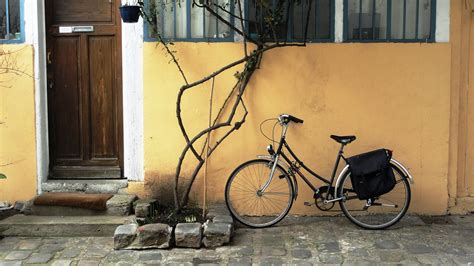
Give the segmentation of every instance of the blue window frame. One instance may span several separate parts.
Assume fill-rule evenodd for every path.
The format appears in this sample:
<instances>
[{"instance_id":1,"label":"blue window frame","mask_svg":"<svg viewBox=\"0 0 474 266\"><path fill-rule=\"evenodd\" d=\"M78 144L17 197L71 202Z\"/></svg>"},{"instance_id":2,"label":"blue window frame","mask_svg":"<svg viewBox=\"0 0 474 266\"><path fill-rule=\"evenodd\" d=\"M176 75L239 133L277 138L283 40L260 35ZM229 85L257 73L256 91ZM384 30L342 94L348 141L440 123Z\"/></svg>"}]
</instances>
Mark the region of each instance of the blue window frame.
<instances>
[{"instance_id":1,"label":"blue window frame","mask_svg":"<svg viewBox=\"0 0 474 266\"><path fill-rule=\"evenodd\" d=\"M276 29L278 38L290 42L298 42L304 40L304 31L306 27L306 22L308 11L310 1L311 1L311 9L309 13L309 19L306 42L334 42L335 6L335 1L333 0L303 0L299 2L295 2L291 1L291 4L286 6L282 16L284 16L282 25L283 27ZM255 4L255 0L246 0L246 13L250 21L255 21L247 23L248 32L252 35L257 35L258 27L256 19L258 10ZM278 1L279 0L271 0L275 9ZM287 14L289 14L289 21L287 21ZM290 7L290 12L286 9ZM286 24L289 27L286 29Z\"/></svg>"},{"instance_id":2,"label":"blue window frame","mask_svg":"<svg viewBox=\"0 0 474 266\"><path fill-rule=\"evenodd\" d=\"M24 42L24 9L23 11L24 0L0 0L0 44L16 43L20 43Z\"/></svg>"},{"instance_id":3,"label":"blue window frame","mask_svg":"<svg viewBox=\"0 0 474 266\"><path fill-rule=\"evenodd\" d=\"M344 0L344 40L348 42L435 42L436 17L436 0Z\"/></svg>"},{"instance_id":4,"label":"blue window frame","mask_svg":"<svg viewBox=\"0 0 474 266\"><path fill-rule=\"evenodd\" d=\"M234 33L232 29L218 20L211 14L203 8L197 7L193 7L193 0L148 0L145 4L146 12L156 12L156 22L160 33L166 41L185 42L234 42ZM234 0L214 0L219 6L226 10L225 11L216 6L214 10L217 14L226 18L233 24L235 18L226 12L234 13ZM145 41L157 41L153 36L149 25L145 22Z\"/></svg>"}]
</instances>

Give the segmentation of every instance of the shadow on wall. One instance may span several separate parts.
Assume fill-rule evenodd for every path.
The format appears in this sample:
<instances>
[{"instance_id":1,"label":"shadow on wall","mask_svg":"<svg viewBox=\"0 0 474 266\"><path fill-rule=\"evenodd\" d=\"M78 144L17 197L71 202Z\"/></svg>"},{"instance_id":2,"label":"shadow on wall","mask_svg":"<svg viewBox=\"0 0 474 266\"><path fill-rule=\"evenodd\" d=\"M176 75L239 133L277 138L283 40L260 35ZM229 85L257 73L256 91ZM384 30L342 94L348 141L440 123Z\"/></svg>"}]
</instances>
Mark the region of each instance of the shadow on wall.
<instances>
[{"instance_id":1,"label":"shadow on wall","mask_svg":"<svg viewBox=\"0 0 474 266\"><path fill-rule=\"evenodd\" d=\"M158 200L159 204L170 206L174 206L174 194L173 196L174 180L175 176L171 174L167 174L165 175L154 172L147 174L144 185L145 187L146 194L150 197ZM199 205L198 196L196 190L199 186L196 181L190 194L189 201L189 206L194 206ZM190 180L186 177L181 175L180 180L178 187L178 192L181 198L183 194L186 187L185 186Z\"/></svg>"}]
</instances>

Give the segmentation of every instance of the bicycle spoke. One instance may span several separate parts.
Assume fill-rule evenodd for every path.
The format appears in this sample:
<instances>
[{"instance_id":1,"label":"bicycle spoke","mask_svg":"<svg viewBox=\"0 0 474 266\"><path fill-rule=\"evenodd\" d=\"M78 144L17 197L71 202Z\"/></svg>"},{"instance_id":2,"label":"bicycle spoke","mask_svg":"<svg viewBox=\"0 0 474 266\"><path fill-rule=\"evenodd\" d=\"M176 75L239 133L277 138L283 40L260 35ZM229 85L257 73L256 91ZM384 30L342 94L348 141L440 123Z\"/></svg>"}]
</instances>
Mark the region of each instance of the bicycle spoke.
<instances>
[{"instance_id":1,"label":"bicycle spoke","mask_svg":"<svg viewBox=\"0 0 474 266\"><path fill-rule=\"evenodd\" d=\"M256 227L262 227L269 226L279 221L285 216L292 204L292 195L291 182L286 173L280 166L276 167L274 175L265 192L259 196L258 191L268 180L270 176L271 170L268 166L268 161L262 160L256 160L250 162L246 165L241 166L230 178L226 188L226 200L231 212L236 219L244 224Z\"/></svg>"},{"instance_id":2,"label":"bicycle spoke","mask_svg":"<svg viewBox=\"0 0 474 266\"><path fill-rule=\"evenodd\" d=\"M367 200L359 200L356 194L348 193L352 188L350 174L345 175L342 180L340 190L344 192L345 200L340 202L341 209L347 217L354 223L362 227L370 229L382 229L392 225L400 220L408 208L410 199L410 191L408 182L396 168L393 168L397 181L394 188L389 192L372 200L371 204L368 204Z\"/></svg>"}]
</instances>

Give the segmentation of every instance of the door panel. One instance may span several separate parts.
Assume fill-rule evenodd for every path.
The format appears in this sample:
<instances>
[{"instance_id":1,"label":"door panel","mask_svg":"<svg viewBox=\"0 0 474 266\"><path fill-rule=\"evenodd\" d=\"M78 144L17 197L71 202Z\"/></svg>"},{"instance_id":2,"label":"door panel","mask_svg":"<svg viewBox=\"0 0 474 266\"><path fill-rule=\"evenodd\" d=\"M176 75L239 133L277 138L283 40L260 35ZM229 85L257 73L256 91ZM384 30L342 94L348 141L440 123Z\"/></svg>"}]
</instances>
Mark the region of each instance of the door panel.
<instances>
[{"instance_id":1,"label":"door panel","mask_svg":"<svg viewBox=\"0 0 474 266\"><path fill-rule=\"evenodd\" d=\"M116 99L113 89L114 79L114 39L110 37L91 37L89 40L90 79L91 94L90 101L91 116L95 118L91 122L91 154L93 159L104 158L116 158L115 148L117 143L115 129L116 106L114 103Z\"/></svg>"},{"instance_id":2,"label":"door panel","mask_svg":"<svg viewBox=\"0 0 474 266\"><path fill-rule=\"evenodd\" d=\"M92 22L113 22L112 15L113 17L112 2L114 1L104 0L53 0L53 15L55 23L69 23Z\"/></svg>"},{"instance_id":3,"label":"door panel","mask_svg":"<svg viewBox=\"0 0 474 266\"><path fill-rule=\"evenodd\" d=\"M50 98L52 105L57 106L57 111L51 113L52 120L50 121L54 126L55 131L54 134L56 136L53 142L56 148L55 156L58 160L69 159L81 159L82 157L81 122L80 108L81 104L80 79L80 72L79 60L80 56L79 43L79 39L76 35L75 37L63 37L55 39L54 46L55 77L54 85L55 89Z\"/></svg>"},{"instance_id":4,"label":"door panel","mask_svg":"<svg viewBox=\"0 0 474 266\"><path fill-rule=\"evenodd\" d=\"M46 0L48 71L48 110L50 121L50 178L121 178L123 174L122 107L121 60L121 22L118 10L121 0ZM90 32L70 32L75 25L92 26ZM69 27L69 31L60 31L60 27Z\"/></svg>"}]
</instances>

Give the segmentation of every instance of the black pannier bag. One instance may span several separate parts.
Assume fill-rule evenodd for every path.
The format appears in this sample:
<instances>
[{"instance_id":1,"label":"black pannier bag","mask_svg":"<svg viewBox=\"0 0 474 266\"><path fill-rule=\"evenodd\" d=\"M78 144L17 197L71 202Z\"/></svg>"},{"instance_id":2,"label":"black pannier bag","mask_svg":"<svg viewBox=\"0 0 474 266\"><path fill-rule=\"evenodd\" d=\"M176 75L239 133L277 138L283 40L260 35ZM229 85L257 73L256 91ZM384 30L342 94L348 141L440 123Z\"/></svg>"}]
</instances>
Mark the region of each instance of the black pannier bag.
<instances>
[{"instance_id":1,"label":"black pannier bag","mask_svg":"<svg viewBox=\"0 0 474 266\"><path fill-rule=\"evenodd\" d=\"M347 159L351 173L352 186L360 200L365 200L380 196L391 191L395 187L396 182L392 167L390 167L391 154L392 153L385 149L379 149L366 153L357 155Z\"/></svg>"}]
</instances>

